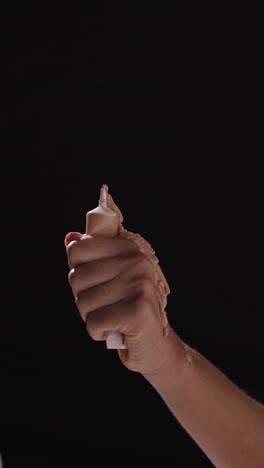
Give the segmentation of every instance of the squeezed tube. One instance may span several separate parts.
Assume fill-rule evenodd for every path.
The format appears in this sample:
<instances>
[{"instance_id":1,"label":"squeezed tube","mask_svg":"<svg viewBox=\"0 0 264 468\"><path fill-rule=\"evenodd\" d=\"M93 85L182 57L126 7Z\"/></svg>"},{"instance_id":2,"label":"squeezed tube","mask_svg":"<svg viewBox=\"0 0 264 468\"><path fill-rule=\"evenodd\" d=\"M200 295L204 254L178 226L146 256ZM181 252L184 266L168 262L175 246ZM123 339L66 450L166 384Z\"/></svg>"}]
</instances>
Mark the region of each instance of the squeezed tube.
<instances>
[{"instance_id":1,"label":"squeezed tube","mask_svg":"<svg viewBox=\"0 0 264 468\"><path fill-rule=\"evenodd\" d=\"M118 236L119 230L119 218L118 213L111 209L107 205L107 186L103 185L100 191L100 197L98 205L96 208L86 213L86 234L90 235L94 237L98 236L107 237L114 237ZM106 345L108 349L126 349L125 338L120 332L114 331L107 332Z\"/></svg>"}]
</instances>

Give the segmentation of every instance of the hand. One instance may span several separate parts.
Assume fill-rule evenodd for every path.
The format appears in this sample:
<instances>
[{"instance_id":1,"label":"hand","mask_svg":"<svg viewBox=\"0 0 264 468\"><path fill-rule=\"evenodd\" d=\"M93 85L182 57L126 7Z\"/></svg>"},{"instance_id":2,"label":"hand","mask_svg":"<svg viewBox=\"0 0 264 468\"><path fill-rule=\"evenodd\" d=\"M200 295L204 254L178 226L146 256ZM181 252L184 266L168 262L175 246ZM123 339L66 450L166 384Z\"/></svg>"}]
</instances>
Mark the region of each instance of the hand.
<instances>
[{"instance_id":1,"label":"hand","mask_svg":"<svg viewBox=\"0 0 264 468\"><path fill-rule=\"evenodd\" d=\"M68 277L79 313L86 324L88 334L96 341L106 340L107 331L118 331L125 335L127 350L118 350L120 358L124 365L131 370L141 372L142 374L154 372L164 365L170 357L171 353L175 353L175 345L177 338L170 326L168 336L164 337L157 296L155 291L154 272L152 264L146 255L140 252L136 244L130 240L118 238L96 238L78 233L69 233L65 239L66 250L70 271Z\"/></svg>"}]
</instances>

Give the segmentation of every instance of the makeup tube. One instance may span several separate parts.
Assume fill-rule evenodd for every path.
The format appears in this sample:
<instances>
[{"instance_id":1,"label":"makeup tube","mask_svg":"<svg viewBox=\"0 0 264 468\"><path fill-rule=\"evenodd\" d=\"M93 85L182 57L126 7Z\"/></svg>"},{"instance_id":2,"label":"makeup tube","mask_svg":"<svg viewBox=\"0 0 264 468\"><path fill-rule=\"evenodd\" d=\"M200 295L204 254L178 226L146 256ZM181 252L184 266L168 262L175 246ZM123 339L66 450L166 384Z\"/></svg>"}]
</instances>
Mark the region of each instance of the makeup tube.
<instances>
[{"instance_id":1,"label":"makeup tube","mask_svg":"<svg viewBox=\"0 0 264 468\"><path fill-rule=\"evenodd\" d=\"M120 220L118 214L107 206L107 186L103 185L100 191L100 198L98 204L96 208L86 213L86 234L95 237L101 236L104 237L114 237L118 236ZM124 337L122 334L116 331L111 331L107 334L106 345L108 349L125 349L127 348Z\"/></svg>"}]
</instances>

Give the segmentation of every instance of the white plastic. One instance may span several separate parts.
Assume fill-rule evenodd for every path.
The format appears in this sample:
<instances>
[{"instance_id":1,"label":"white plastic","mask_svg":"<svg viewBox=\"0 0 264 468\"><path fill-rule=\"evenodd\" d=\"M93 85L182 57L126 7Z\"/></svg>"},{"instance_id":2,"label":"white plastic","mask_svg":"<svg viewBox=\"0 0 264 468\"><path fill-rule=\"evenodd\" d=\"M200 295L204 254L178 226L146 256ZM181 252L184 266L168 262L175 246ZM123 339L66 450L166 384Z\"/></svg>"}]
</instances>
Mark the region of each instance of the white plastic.
<instances>
[{"instance_id":1,"label":"white plastic","mask_svg":"<svg viewBox=\"0 0 264 468\"><path fill-rule=\"evenodd\" d=\"M126 349L127 347L125 343L124 337L120 332L114 331L112 331L108 333L106 341L106 345L108 349Z\"/></svg>"}]
</instances>

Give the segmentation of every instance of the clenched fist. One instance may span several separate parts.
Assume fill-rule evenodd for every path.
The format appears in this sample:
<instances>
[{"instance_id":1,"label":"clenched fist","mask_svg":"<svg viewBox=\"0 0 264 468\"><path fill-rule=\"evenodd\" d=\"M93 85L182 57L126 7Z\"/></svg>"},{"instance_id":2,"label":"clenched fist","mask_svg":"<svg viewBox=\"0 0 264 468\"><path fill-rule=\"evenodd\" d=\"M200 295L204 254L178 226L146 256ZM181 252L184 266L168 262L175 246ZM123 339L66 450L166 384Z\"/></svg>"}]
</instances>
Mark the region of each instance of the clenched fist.
<instances>
[{"instance_id":1,"label":"clenched fist","mask_svg":"<svg viewBox=\"0 0 264 468\"><path fill-rule=\"evenodd\" d=\"M144 374L154 372L160 368L169 359L171 352L175 353L175 342L179 341L170 326L168 336L164 336L155 286L153 265L145 254L141 252L136 244L131 240L119 238L96 238L78 233L68 233L65 239L66 251L70 269L68 277L79 313L86 324L88 334L96 341L105 340L108 331L117 331L123 334L125 338L127 349L118 350L121 361L131 370Z\"/></svg>"}]
</instances>

